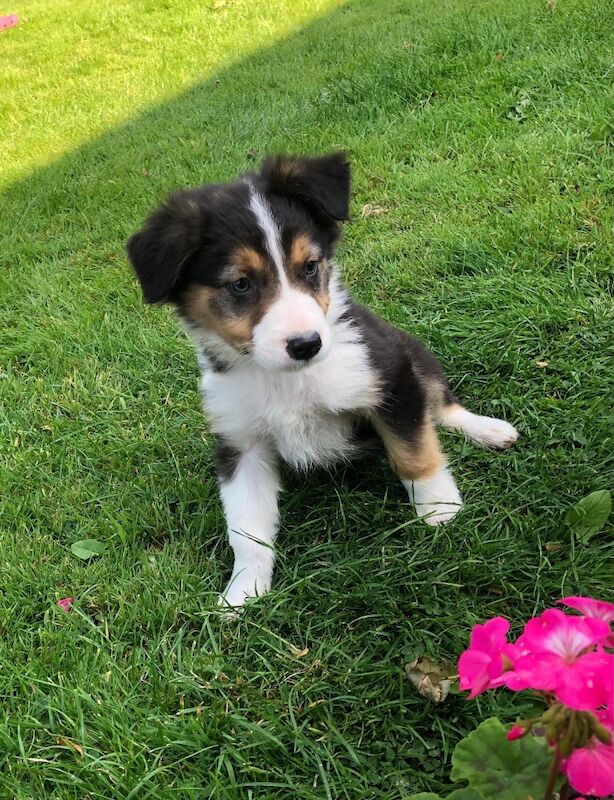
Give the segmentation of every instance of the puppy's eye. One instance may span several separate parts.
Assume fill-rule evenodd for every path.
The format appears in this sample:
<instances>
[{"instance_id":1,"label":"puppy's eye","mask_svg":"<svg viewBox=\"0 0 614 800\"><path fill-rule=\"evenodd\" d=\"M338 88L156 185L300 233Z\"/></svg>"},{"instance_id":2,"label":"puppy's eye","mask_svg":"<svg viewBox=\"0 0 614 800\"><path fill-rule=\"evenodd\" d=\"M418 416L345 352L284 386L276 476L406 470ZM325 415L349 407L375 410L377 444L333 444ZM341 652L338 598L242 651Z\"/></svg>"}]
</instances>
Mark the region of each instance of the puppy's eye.
<instances>
[{"instance_id":1,"label":"puppy's eye","mask_svg":"<svg viewBox=\"0 0 614 800\"><path fill-rule=\"evenodd\" d=\"M306 278L312 278L316 276L318 272L319 268L319 262L316 260L312 260L307 263L305 267L304 273Z\"/></svg>"},{"instance_id":2,"label":"puppy's eye","mask_svg":"<svg viewBox=\"0 0 614 800\"><path fill-rule=\"evenodd\" d=\"M232 293L238 296L244 295L248 292L251 287L251 281L247 278L243 277L234 282L229 284L229 288Z\"/></svg>"}]
</instances>

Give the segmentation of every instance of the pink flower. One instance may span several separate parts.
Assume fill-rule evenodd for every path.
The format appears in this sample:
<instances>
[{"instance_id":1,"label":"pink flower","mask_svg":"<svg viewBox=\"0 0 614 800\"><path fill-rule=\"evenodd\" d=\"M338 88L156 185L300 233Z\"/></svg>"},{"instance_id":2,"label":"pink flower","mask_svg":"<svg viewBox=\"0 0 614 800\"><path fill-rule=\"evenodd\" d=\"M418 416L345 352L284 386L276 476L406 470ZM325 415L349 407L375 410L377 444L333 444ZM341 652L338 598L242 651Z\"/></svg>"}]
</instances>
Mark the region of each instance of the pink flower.
<instances>
[{"instance_id":1,"label":"pink flower","mask_svg":"<svg viewBox=\"0 0 614 800\"><path fill-rule=\"evenodd\" d=\"M527 729L518 724L514 724L508 732L506 737L508 741L512 741L523 737L527 733Z\"/></svg>"},{"instance_id":2,"label":"pink flower","mask_svg":"<svg viewBox=\"0 0 614 800\"><path fill-rule=\"evenodd\" d=\"M612 675L614 671L614 657L607 654L592 651L595 645L602 644L609 634L609 625L601 619L568 616L558 609L552 609L529 621L514 648L506 648L505 653L514 668L500 677L496 684L503 684L516 691L531 688L554 693L562 703L577 710L591 710L608 703L612 690Z\"/></svg>"},{"instance_id":3,"label":"pink flower","mask_svg":"<svg viewBox=\"0 0 614 800\"><path fill-rule=\"evenodd\" d=\"M614 603L595 600L591 598L579 596L569 596L558 601L559 604L565 605L578 611L585 616L600 619L609 624L614 620ZM611 633L605 642L606 646L614 647L614 633Z\"/></svg>"},{"instance_id":4,"label":"pink flower","mask_svg":"<svg viewBox=\"0 0 614 800\"><path fill-rule=\"evenodd\" d=\"M519 648L527 648L532 653L545 652L557 653L568 664L597 644L602 643L604 638L609 634L609 626L604 621L593 618L584 618L570 617L558 609L549 609L540 616L528 621L522 635L516 644Z\"/></svg>"},{"instance_id":5,"label":"pink flower","mask_svg":"<svg viewBox=\"0 0 614 800\"><path fill-rule=\"evenodd\" d=\"M470 700L492 686L492 681L500 676L504 669L503 656L502 652L507 642L506 635L509 629L509 622L501 617L496 617L482 624L475 625L472 631L469 648L461 654L458 665L458 670L460 678L460 688L464 690L471 689Z\"/></svg>"},{"instance_id":6,"label":"pink flower","mask_svg":"<svg viewBox=\"0 0 614 800\"><path fill-rule=\"evenodd\" d=\"M614 794L614 743L604 744L593 737L587 745L572 752L570 756L561 763L561 770L567 777L572 787L577 791L596 797L606 797ZM612 719L612 708L597 714L601 723L613 734Z\"/></svg>"},{"instance_id":7,"label":"pink flower","mask_svg":"<svg viewBox=\"0 0 614 800\"><path fill-rule=\"evenodd\" d=\"M612 696L614 688L614 656L603 652L591 652L581 657L574 663L568 666L564 675L555 690L557 697L564 705L577 710L593 710L612 702Z\"/></svg>"},{"instance_id":8,"label":"pink flower","mask_svg":"<svg viewBox=\"0 0 614 800\"><path fill-rule=\"evenodd\" d=\"M66 597L57 601L57 604L62 611L67 612L69 611L71 607L74 602L74 598L70 597Z\"/></svg>"},{"instance_id":9,"label":"pink flower","mask_svg":"<svg viewBox=\"0 0 614 800\"><path fill-rule=\"evenodd\" d=\"M614 620L614 603L595 600L591 598L579 596L571 596L560 599L558 603L578 611L585 616L599 618L609 623Z\"/></svg>"}]
</instances>

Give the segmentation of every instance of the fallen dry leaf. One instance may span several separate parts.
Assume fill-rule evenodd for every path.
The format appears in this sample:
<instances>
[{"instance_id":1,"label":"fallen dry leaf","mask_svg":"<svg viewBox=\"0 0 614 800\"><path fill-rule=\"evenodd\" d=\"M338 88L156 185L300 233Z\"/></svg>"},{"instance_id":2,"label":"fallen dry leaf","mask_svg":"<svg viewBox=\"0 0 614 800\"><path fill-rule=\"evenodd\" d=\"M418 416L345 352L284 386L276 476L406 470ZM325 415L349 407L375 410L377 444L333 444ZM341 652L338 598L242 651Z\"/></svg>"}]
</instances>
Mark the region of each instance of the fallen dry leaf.
<instances>
[{"instance_id":1,"label":"fallen dry leaf","mask_svg":"<svg viewBox=\"0 0 614 800\"><path fill-rule=\"evenodd\" d=\"M381 216L389 212L391 210L387 207L379 206L375 204L366 204L361 210L361 218L372 216Z\"/></svg>"},{"instance_id":2,"label":"fallen dry leaf","mask_svg":"<svg viewBox=\"0 0 614 800\"><path fill-rule=\"evenodd\" d=\"M557 0L547 0L547 6L549 10L549 11L553 13L556 9L557 5Z\"/></svg>"},{"instance_id":3,"label":"fallen dry leaf","mask_svg":"<svg viewBox=\"0 0 614 800\"><path fill-rule=\"evenodd\" d=\"M406 673L409 680L418 690L420 694L436 703L442 703L448 695L452 682L456 676L456 672L453 666L448 662L444 661L439 665L425 656L421 656L406 665Z\"/></svg>"},{"instance_id":4,"label":"fallen dry leaf","mask_svg":"<svg viewBox=\"0 0 614 800\"><path fill-rule=\"evenodd\" d=\"M291 646L292 655L296 658L302 658L307 655L310 651L310 649L309 648L299 649L293 646Z\"/></svg>"},{"instance_id":5,"label":"fallen dry leaf","mask_svg":"<svg viewBox=\"0 0 614 800\"><path fill-rule=\"evenodd\" d=\"M535 362L537 366L541 368L545 368L549 366L549 361L545 360L538 360Z\"/></svg>"},{"instance_id":6,"label":"fallen dry leaf","mask_svg":"<svg viewBox=\"0 0 614 800\"><path fill-rule=\"evenodd\" d=\"M57 744L68 748L77 754L82 758L84 753L83 747L79 744L63 737L56 737L56 742Z\"/></svg>"}]
</instances>

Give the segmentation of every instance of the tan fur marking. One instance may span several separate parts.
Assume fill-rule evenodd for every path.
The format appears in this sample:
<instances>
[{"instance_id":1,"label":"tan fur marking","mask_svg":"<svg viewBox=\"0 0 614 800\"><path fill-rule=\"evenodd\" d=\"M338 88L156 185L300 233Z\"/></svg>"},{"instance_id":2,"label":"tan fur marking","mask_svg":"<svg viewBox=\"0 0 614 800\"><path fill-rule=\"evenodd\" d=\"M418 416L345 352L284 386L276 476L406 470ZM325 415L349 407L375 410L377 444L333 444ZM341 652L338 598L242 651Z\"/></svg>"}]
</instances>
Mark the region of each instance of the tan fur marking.
<instances>
[{"instance_id":1,"label":"tan fur marking","mask_svg":"<svg viewBox=\"0 0 614 800\"><path fill-rule=\"evenodd\" d=\"M422 378L423 384L423 388L426 390L427 402L428 407L431 414L435 419L439 418L442 409L445 405L445 389L443 385L440 381L427 378Z\"/></svg>"},{"instance_id":2,"label":"tan fur marking","mask_svg":"<svg viewBox=\"0 0 614 800\"><path fill-rule=\"evenodd\" d=\"M329 272L329 265L326 259L321 259L321 252L318 246L305 233L300 233L294 239L291 246L290 255L290 267L295 274L302 275L305 265L312 260L320 260L320 272L323 277ZM325 315L328 311L330 303L330 297L328 291L322 287L318 290L313 290L313 296ZM323 286L327 286L326 281Z\"/></svg>"},{"instance_id":3,"label":"tan fur marking","mask_svg":"<svg viewBox=\"0 0 614 800\"><path fill-rule=\"evenodd\" d=\"M303 267L308 261L318 259L320 252L318 246L305 234L301 233L296 236L291 244L290 260L293 267Z\"/></svg>"},{"instance_id":4,"label":"tan fur marking","mask_svg":"<svg viewBox=\"0 0 614 800\"><path fill-rule=\"evenodd\" d=\"M233 346L244 346L250 343L253 329L252 316L232 317L225 317L216 313L212 303L219 290L212 287L200 286L192 289L186 299L185 309L189 316L195 321L218 334L226 341Z\"/></svg>"},{"instance_id":5,"label":"tan fur marking","mask_svg":"<svg viewBox=\"0 0 614 800\"><path fill-rule=\"evenodd\" d=\"M324 294L318 293L315 298L318 304L322 310L325 316L327 314L330 304L330 298L328 293Z\"/></svg>"},{"instance_id":6,"label":"tan fur marking","mask_svg":"<svg viewBox=\"0 0 614 800\"><path fill-rule=\"evenodd\" d=\"M231 263L243 271L250 272L260 272L264 270L266 266L265 259L254 249L246 245L242 245L233 252L231 256Z\"/></svg>"},{"instance_id":7,"label":"tan fur marking","mask_svg":"<svg viewBox=\"0 0 614 800\"><path fill-rule=\"evenodd\" d=\"M424 423L417 437L416 443L411 444L404 441L391 431L381 420L375 419L374 424L377 431L384 444L391 466L401 479L418 480L426 479L434 474L446 464L434 426L430 421Z\"/></svg>"}]
</instances>

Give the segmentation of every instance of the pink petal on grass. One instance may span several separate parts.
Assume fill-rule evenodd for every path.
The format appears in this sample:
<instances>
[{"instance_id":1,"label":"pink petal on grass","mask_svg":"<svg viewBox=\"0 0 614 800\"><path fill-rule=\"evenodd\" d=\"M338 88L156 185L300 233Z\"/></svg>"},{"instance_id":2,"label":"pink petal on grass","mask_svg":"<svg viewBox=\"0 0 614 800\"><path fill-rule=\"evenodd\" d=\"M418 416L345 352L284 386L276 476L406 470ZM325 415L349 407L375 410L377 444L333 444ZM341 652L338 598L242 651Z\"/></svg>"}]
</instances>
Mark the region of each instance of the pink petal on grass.
<instances>
[{"instance_id":1,"label":"pink petal on grass","mask_svg":"<svg viewBox=\"0 0 614 800\"><path fill-rule=\"evenodd\" d=\"M65 612L68 612L74 602L74 598L70 597L66 597L57 601L57 604L60 609Z\"/></svg>"},{"instance_id":2,"label":"pink petal on grass","mask_svg":"<svg viewBox=\"0 0 614 800\"><path fill-rule=\"evenodd\" d=\"M10 15L0 16L0 30L12 28L19 24L19 16L16 14L8 14Z\"/></svg>"}]
</instances>

